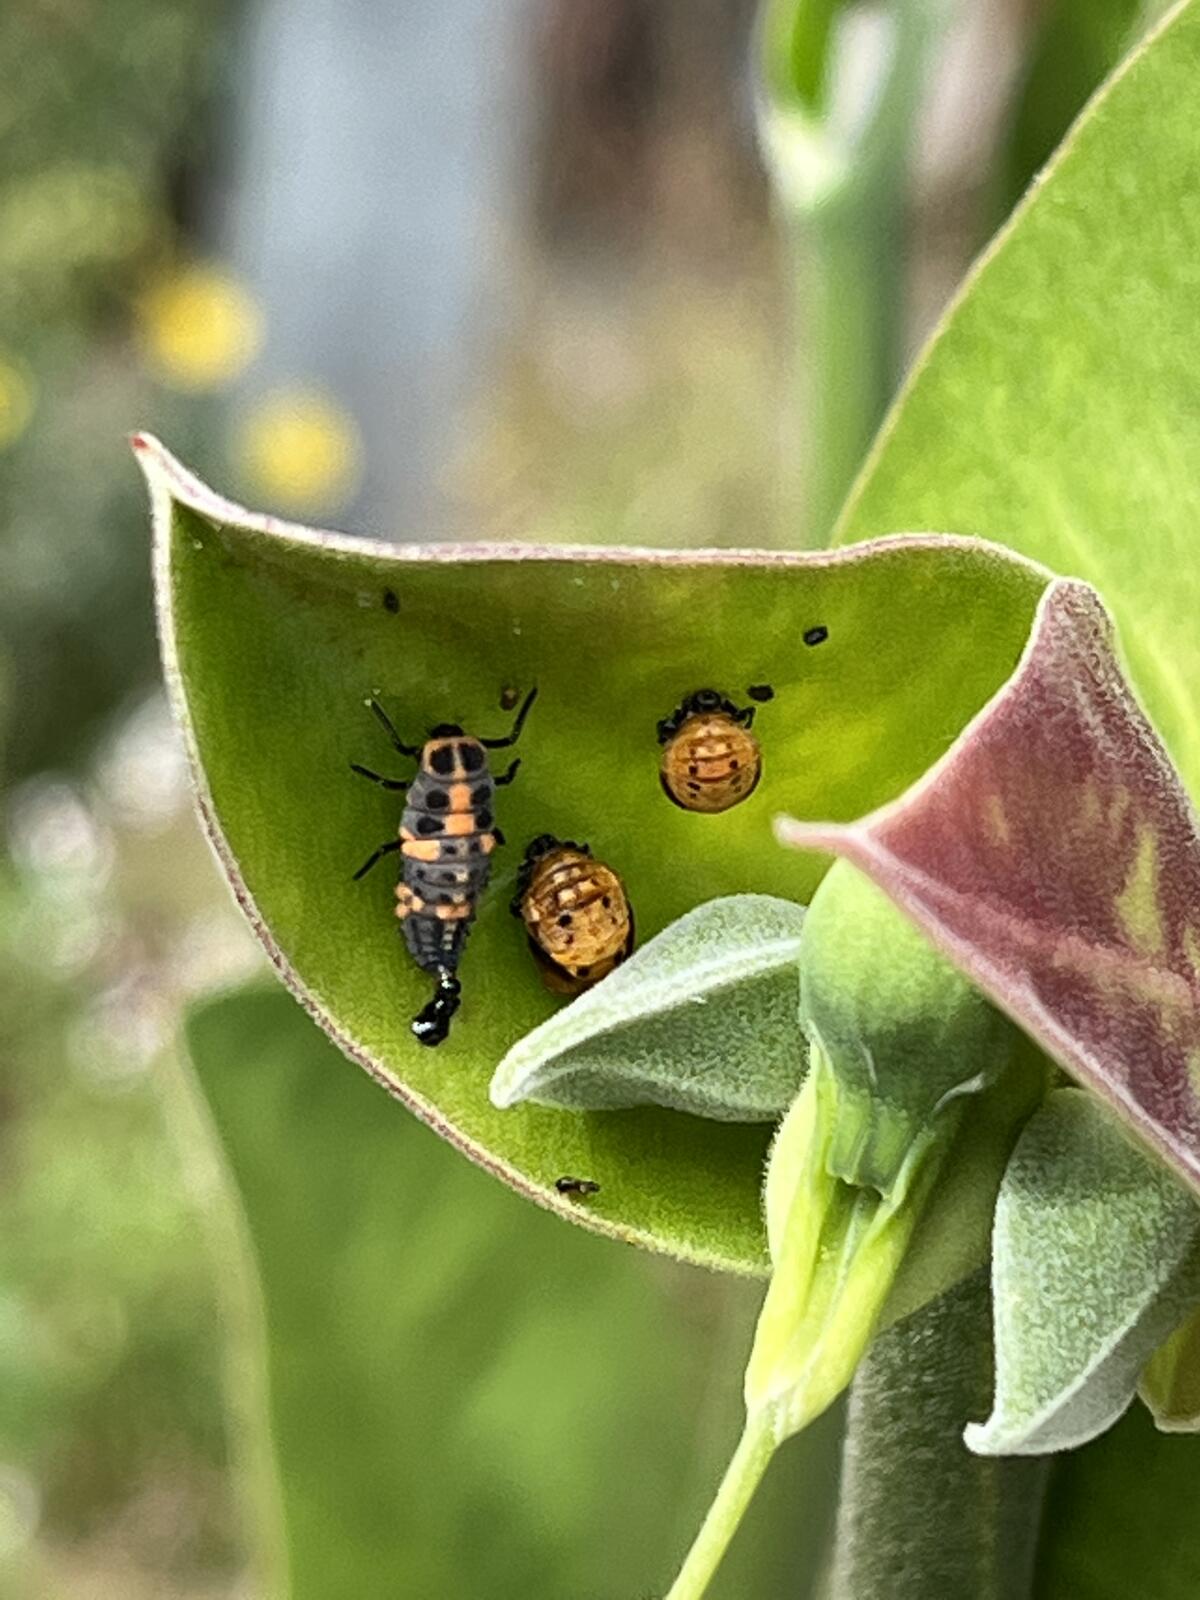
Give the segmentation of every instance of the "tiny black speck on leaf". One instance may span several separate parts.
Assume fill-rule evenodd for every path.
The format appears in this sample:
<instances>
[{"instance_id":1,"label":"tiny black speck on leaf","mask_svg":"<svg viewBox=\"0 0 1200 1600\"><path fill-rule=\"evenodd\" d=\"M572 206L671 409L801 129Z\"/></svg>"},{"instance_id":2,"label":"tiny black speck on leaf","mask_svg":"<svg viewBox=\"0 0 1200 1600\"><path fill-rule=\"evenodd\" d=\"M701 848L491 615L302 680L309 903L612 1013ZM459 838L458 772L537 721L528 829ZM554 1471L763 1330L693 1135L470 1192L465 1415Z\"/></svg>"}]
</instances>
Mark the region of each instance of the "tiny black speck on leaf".
<instances>
[{"instance_id":1,"label":"tiny black speck on leaf","mask_svg":"<svg viewBox=\"0 0 1200 1600\"><path fill-rule=\"evenodd\" d=\"M593 1180L579 1178L568 1175L564 1175L555 1180L555 1188L560 1194L569 1195L586 1195L598 1193L600 1188L599 1184Z\"/></svg>"},{"instance_id":2,"label":"tiny black speck on leaf","mask_svg":"<svg viewBox=\"0 0 1200 1600\"><path fill-rule=\"evenodd\" d=\"M825 641L828 637L828 628L823 625L818 625L807 629L803 635L803 642L809 646L815 646Z\"/></svg>"},{"instance_id":3,"label":"tiny black speck on leaf","mask_svg":"<svg viewBox=\"0 0 1200 1600\"><path fill-rule=\"evenodd\" d=\"M383 603L385 610L393 614L398 613L400 606L399 598L391 588L385 588L383 595Z\"/></svg>"},{"instance_id":4,"label":"tiny black speck on leaf","mask_svg":"<svg viewBox=\"0 0 1200 1600\"><path fill-rule=\"evenodd\" d=\"M761 684L748 687L746 692L750 699L760 703L765 703L773 699L775 691L769 684Z\"/></svg>"},{"instance_id":5,"label":"tiny black speck on leaf","mask_svg":"<svg viewBox=\"0 0 1200 1600\"><path fill-rule=\"evenodd\" d=\"M515 686L505 685L501 691L499 703L501 710L510 711L517 705L519 697L519 691Z\"/></svg>"}]
</instances>

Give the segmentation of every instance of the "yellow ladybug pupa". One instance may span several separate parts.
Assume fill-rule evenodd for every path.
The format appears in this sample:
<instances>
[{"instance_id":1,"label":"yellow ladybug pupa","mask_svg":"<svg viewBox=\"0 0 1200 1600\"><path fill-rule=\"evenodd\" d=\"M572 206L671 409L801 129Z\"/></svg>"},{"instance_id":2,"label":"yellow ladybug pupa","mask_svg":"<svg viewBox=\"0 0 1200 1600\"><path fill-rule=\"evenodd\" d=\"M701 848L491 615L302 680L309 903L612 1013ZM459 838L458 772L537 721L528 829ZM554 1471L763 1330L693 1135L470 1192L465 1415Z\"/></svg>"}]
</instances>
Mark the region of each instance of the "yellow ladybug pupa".
<instances>
[{"instance_id":1,"label":"yellow ladybug pupa","mask_svg":"<svg viewBox=\"0 0 1200 1600\"><path fill-rule=\"evenodd\" d=\"M660 782L668 798L683 809L705 813L722 813L750 797L762 774L762 751L752 729L756 707L738 707L718 691L707 687L691 693L671 715L658 722L658 740L663 747L660 764ZM770 697L765 685L758 698Z\"/></svg>"},{"instance_id":2,"label":"yellow ladybug pupa","mask_svg":"<svg viewBox=\"0 0 1200 1600\"><path fill-rule=\"evenodd\" d=\"M547 987L560 994L577 994L598 982L631 953L634 943L633 916L622 880L612 868L594 858L588 846L559 840L548 833L532 840L526 849L511 910L524 922L531 950Z\"/></svg>"}]
</instances>

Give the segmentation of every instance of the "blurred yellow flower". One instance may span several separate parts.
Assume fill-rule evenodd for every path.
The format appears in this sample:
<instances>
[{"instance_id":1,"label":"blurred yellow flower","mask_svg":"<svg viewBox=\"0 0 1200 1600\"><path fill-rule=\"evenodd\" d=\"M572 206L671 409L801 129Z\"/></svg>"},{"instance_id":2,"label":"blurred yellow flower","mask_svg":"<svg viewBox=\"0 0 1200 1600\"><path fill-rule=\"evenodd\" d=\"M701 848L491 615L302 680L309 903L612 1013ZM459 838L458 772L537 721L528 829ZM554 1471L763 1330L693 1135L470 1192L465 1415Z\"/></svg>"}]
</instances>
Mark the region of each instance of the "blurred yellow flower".
<instances>
[{"instance_id":1,"label":"blurred yellow flower","mask_svg":"<svg viewBox=\"0 0 1200 1600\"><path fill-rule=\"evenodd\" d=\"M313 389L280 389L265 394L243 418L237 445L243 472L255 493L271 503L299 511L329 510L344 502L358 481L362 447L354 418L334 399Z\"/></svg>"},{"instance_id":2,"label":"blurred yellow flower","mask_svg":"<svg viewBox=\"0 0 1200 1600\"><path fill-rule=\"evenodd\" d=\"M137 302L137 336L145 359L162 383L186 391L200 391L226 385L238 376L259 351L263 335L263 317L245 288L223 269L211 265L193 264L162 277L144 289Z\"/></svg>"},{"instance_id":3,"label":"blurred yellow flower","mask_svg":"<svg viewBox=\"0 0 1200 1600\"><path fill-rule=\"evenodd\" d=\"M25 431L34 410L34 395L32 381L26 370L12 359L0 355L0 449L7 447Z\"/></svg>"}]
</instances>

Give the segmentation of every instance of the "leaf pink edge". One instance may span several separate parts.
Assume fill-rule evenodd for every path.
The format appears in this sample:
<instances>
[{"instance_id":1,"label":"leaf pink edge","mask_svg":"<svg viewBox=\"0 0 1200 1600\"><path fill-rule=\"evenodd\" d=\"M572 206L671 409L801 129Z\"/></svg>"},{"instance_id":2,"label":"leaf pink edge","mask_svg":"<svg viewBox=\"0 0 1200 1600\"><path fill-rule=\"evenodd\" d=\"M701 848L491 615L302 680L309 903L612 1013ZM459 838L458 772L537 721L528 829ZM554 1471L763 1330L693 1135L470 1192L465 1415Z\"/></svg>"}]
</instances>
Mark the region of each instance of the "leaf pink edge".
<instances>
[{"instance_id":1,"label":"leaf pink edge","mask_svg":"<svg viewBox=\"0 0 1200 1600\"><path fill-rule=\"evenodd\" d=\"M1095 591L1081 581L1052 581L1041 598L1029 642L1014 674L921 779L891 803L849 824L778 818L776 834L787 845L839 854L869 875L949 958L1084 1086L1094 1091L1193 1188L1200 1190L1200 838L1192 804L1159 738L1119 670L1112 622Z\"/></svg>"}]
</instances>

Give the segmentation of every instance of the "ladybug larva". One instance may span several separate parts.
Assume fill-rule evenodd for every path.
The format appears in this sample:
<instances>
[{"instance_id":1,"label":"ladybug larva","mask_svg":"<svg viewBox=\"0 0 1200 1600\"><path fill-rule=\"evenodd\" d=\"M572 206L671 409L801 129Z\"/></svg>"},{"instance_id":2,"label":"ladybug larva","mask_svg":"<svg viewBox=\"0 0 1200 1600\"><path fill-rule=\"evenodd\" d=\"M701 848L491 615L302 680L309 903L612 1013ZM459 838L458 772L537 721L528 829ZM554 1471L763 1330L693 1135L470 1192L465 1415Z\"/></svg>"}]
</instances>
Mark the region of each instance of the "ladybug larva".
<instances>
[{"instance_id":1,"label":"ladybug larva","mask_svg":"<svg viewBox=\"0 0 1200 1600\"><path fill-rule=\"evenodd\" d=\"M691 693L671 715L658 722L658 740L663 747L660 764L660 780L663 790L675 804L687 810L709 813L723 812L745 800L757 786L763 770L760 744L751 730L757 707L738 707L714 689L706 688ZM754 698L763 698L762 690L770 688L763 685Z\"/></svg>"},{"instance_id":2,"label":"ladybug larva","mask_svg":"<svg viewBox=\"0 0 1200 1600\"><path fill-rule=\"evenodd\" d=\"M547 987L564 994L577 994L600 980L629 955L634 945L634 920L622 880L613 869L592 857L589 847L543 835L528 844L511 910L525 925L530 945Z\"/></svg>"},{"instance_id":3,"label":"ladybug larva","mask_svg":"<svg viewBox=\"0 0 1200 1600\"><path fill-rule=\"evenodd\" d=\"M507 737L488 740L469 735L457 724L438 724L420 748L404 744L380 703L373 697L366 702L399 754L418 760L418 771L411 780L394 780L353 762L351 770L390 791L407 793L397 838L380 846L353 876L360 880L384 856L399 850L403 859L402 879L396 888L396 909L407 948L419 968L436 979L433 998L412 1021L412 1032L420 1043L434 1047L447 1037L451 1020L460 1003L461 985L456 973L478 905L489 878L492 851L505 840L493 820L494 790L512 781L521 762L515 758L503 774L492 776L487 752L515 745L537 693L536 686L528 694Z\"/></svg>"}]
</instances>

